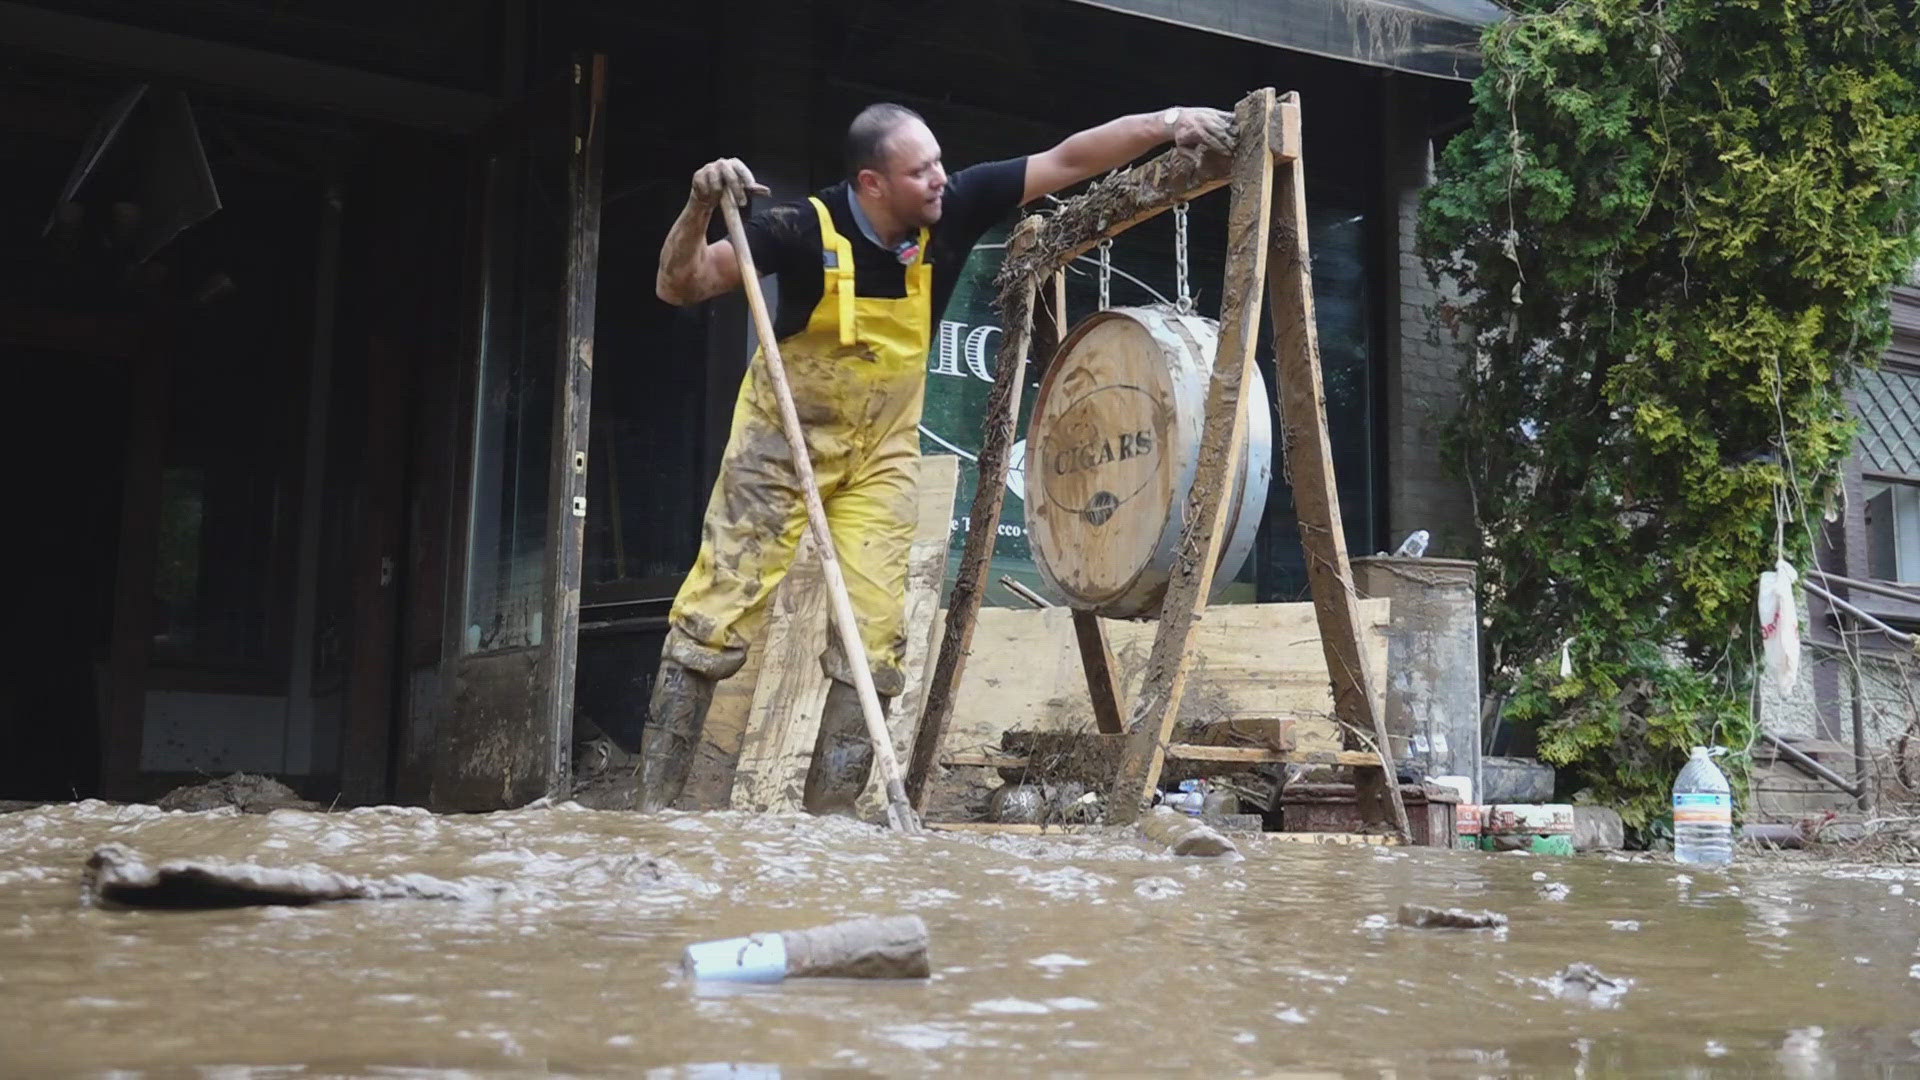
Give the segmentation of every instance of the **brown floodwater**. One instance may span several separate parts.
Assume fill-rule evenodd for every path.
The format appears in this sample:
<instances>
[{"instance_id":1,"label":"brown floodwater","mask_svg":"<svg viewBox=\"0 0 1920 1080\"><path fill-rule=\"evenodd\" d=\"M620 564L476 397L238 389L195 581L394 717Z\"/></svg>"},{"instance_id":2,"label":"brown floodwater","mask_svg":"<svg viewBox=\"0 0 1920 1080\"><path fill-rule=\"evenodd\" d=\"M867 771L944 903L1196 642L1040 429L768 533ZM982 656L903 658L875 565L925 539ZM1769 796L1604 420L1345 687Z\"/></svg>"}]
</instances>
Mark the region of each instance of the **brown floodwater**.
<instances>
[{"instance_id":1,"label":"brown floodwater","mask_svg":"<svg viewBox=\"0 0 1920 1080\"><path fill-rule=\"evenodd\" d=\"M1121 837L899 837L854 822L726 814L645 816L564 806L467 817L396 808L252 816L80 803L0 815L0 1076L136 1075L209 1077L630 1075L691 1076L895 1075L957 1069L984 1076L1032 1074L1450 1076L1782 1075L1799 1077L1920 1076L1920 874L1888 869L1751 866L1720 873L1655 862L1249 842L1243 862L1178 861ZM90 851L110 840L155 859L206 856L382 875L414 872L499 887L499 899L482 904L398 900L199 912L112 910L82 904L81 871ZM933 978L917 982L798 981L759 987L691 986L677 970L682 947L695 941L896 912L921 915L932 931ZM1500 910L1512 918L1507 931L1409 930L1393 924L1401 901ZM1626 984L1623 993L1587 993L1556 976L1577 961Z\"/></svg>"}]
</instances>

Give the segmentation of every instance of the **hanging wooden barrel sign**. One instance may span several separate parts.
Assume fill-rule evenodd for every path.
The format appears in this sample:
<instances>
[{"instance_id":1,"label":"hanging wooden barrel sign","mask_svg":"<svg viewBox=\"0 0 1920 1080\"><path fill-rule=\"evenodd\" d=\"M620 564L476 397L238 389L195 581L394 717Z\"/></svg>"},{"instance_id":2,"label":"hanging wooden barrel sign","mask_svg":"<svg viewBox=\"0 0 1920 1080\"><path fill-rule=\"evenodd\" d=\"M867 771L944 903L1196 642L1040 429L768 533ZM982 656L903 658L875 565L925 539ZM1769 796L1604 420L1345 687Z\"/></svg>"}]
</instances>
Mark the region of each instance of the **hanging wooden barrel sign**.
<instances>
[{"instance_id":1,"label":"hanging wooden barrel sign","mask_svg":"<svg viewBox=\"0 0 1920 1080\"><path fill-rule=\"evenodd\" d=\"M1183 531L1186 501L1197 467L1218 324L1161 307L1106 309L1083 320L1065 340L1041 383L1029 429L1026 463L1026 522L1038 570L1053 592L1074 607L1116 619L1156 616ZM1240 395L1246 418L1241 466L1232 491L1214 589L1216 595L1235 577L1250 553L1264 508L1271 476L1272 406L1257 367Z\"/></svg>"}]
</instances>

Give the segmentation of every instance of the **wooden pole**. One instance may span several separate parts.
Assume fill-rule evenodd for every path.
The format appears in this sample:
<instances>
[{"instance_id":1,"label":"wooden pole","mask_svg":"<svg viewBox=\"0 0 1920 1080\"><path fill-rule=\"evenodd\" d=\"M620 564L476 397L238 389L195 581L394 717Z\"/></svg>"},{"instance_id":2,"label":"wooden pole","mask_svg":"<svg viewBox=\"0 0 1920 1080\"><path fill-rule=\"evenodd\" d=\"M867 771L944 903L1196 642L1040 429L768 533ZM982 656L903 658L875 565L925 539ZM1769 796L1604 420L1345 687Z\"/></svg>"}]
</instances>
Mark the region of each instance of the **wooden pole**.
<instances>
[{"instance_id":1,"label":"wooden pole","mask_svg":"<svg viewBox=\"0 0 1920 1080\"><path fill-rule=\"evenodd\" d=\"M549 521L556 522L549 575L552 656L548 670L552 685L542 704L548 716L543 727L552 742L545 753L550 794L571 786L571 737L578 661L580 592L584 566L587 482L602 204L602 176L606 136L606 56L597 53L573 63L569 122L574 134L569 165L571 215L564 314L560 332L552 431L564 442L549 467Z\"/></svg>"},{"instance_id":2,"label":"wooden pole","mask_svg":"<svg viewBox=\"0 0 1920 1080\"><path fill-rule=\"evenodd\" d=\"M1115 779L1108 805L1108 822L1128 825L1140 816L1160 778L1164 746L1170 741L1191 665L1194 631L1211 589L1246 422L1239 392L1254 359L1268 247L1274 166L1272 115L1275 108L1274 90L1264 89L1243 100L1235 113L1239 132L1234 155L1220 329L1197 468L1185 507L1186 528L1171 574L1141 693L1131 712L1132 734Z\"/></svg>"},{"instance_id":3,"label":"wooden pole","mask_svg":"<svg viewBox=\"0 0 1920 1080\"><path fill-rule=\"evenodd\" d=\"M1294 496L1310 585L1333 691L1336 717L1353 731L1371 731L1383 767L1356 769L1356 793L1384 785L1401 837L1411 842L1408 819L1394 771L1384 718L1375 707L1361 640L1361 627L1336 488L1315 322L1302 161L1297 156L1278 167L1269 270L1278 391L1281 404L1283 445L1288 448L1289 480ZM1276 107L1282 138L1297 144L1300 121L1298 95L1290 92Z\"/></svg>"},{"instance_id":4,"label":"wooden pole","mask_svg":"<svg viewBox=\"0 0 1920 1080\"><path fill-rule=\"evenodd\" d=\"M830 597L834 621L850 667L887 794L889 823L895 830L911 834L921 831L918 817L906 795L900 769L868 666L864 661L866 655L842 573L779 351L773 324L759 282L733 191L722 195L721 204L729 238L736 253L742 283L761 342L766 370L778 403Z\"/></svg>"},{"instance_id":5,"label":"wooden pole","mask_svg":"<svg viewBox=\"0 0 1920 1080\"><path fill-rule=\"evenodd\" d=\"M964 553L949 600L944 635L909 765L908 791L914 806L924 811L939 751L951 721L955 698L987 583L1004 497L1010 450L1016 428L1038 279L1030 276L1007 284L1002 288L1004 333L997 357L996 377L987 404L988 419L977 466L977 481ZM1032 244L1040 228L1040 218L1028 217L1017 226L1008 244L1009 255Z\"/></svg>"}]
</instances>

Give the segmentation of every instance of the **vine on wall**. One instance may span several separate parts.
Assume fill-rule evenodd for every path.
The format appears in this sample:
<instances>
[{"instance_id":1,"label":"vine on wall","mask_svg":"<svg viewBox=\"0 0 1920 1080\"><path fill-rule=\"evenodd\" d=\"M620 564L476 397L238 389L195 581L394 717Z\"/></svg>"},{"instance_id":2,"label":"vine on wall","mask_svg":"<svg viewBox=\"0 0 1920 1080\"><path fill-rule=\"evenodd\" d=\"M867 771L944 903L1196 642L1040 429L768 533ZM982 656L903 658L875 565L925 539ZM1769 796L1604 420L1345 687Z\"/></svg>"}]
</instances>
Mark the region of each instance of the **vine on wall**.
<instances>
[{"instance_id":1,"label":"vine on wall","mask_svg":"<svg viewBox=\"0 0 1920 1080\"><path fill-rule=\"evenodd\" d=\"M1541 757L1640 829L1659 821L1671 781L1692 745L1728 745L1736 775L1754 730L1749 699L1760 651L1752 605L1757 576L1780 556L1804 569L1824 515L1838 502L1838 467L1851 445L1850 375L1885 346L1887 292L1914 265L1920 188L1920 18L1908 0L1517 0L1509 20L1488 30L1471 128L1450 141L1423 210L1420 246L1430 274L1450 281L1462 298L1440 314L1470 338L1473 355L1462 374L1465 401L1447 437L1447 458L1471 487L1478 527L1490 689L1506 697L1505 717L1537 726ZM1573 674L1560 676L1564 644Z\"/></svg>"}]
</instances>

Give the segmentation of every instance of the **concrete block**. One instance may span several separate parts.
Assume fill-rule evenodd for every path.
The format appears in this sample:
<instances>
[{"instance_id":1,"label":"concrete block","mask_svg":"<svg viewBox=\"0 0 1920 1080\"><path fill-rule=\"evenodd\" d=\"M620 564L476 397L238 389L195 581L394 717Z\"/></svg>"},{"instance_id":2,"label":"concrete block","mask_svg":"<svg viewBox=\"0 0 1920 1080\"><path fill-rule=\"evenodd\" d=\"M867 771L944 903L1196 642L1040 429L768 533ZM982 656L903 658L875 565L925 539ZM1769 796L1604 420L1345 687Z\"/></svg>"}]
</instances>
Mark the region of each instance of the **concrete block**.
<instances>
[{"instance_id":1,"label":"concrete block","mask_svg":"<svg viewBox=\"0 0 1920 1080\"><path fill-rule=\"evenodd\" d=\"M1573 842L1576 851L1608 851L1623 849L1625 841L1623 821L1618 813L1609 808L1596 806L1575 805L1573 809L1574 827Z\"/></svg>"}]
</instances>

